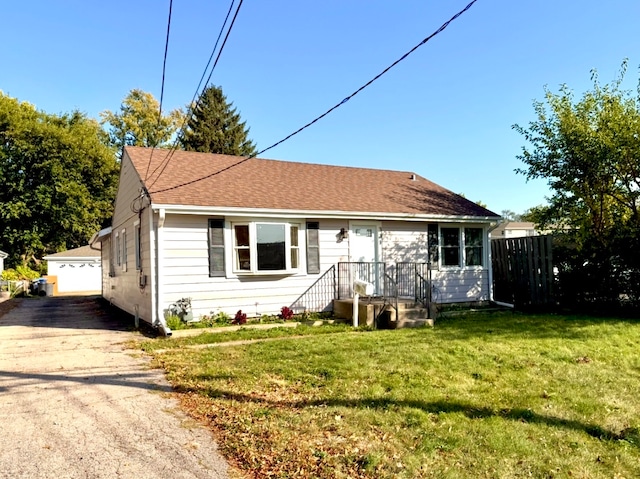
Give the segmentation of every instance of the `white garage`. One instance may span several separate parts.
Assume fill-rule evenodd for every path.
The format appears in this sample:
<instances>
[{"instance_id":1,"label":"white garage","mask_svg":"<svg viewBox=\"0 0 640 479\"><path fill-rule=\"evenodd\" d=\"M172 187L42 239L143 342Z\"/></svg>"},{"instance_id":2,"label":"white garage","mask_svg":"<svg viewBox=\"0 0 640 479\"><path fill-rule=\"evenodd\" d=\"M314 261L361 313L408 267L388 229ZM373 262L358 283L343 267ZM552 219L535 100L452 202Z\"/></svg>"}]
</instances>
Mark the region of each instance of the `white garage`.
<instances>
[{"instance_id":1,"label":"white garage","mask_svg":"<svg viewBox=\"0 0 640 479\"><path fill-rule=\"evenodd\" d=\"M48 261L48 282L56 284L53 289L54 294L66 295L73 294L85 295L101 293L101 253L87 245L82 247L49 255L42 258Z\"/></svg>"}]
</instances>

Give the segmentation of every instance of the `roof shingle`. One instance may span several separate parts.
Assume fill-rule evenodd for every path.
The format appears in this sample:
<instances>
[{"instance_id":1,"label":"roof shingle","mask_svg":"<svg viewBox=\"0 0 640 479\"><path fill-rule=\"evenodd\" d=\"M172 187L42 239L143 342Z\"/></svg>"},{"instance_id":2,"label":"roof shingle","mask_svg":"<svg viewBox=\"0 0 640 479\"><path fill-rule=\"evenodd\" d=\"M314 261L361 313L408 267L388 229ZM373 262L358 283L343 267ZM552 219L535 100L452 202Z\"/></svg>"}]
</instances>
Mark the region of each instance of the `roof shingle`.
<instances>
[{"instance_id":1,"label":"roof shingle","mask_svg":"<svg viewBox=\"0 0 640 479\"><path fill-rule=\"evenodd\" d=\"M141 179L150 173L145 183L154 204L212 207L257 208L280 210L295 210L467 216L492 217L498 215L416 174L409 172L312 164L255 158L246 160L242 157L226 155L180 151L175 151L167 163L168 150L156 150L152 156L150 148L126 147L124 152L131 160Z\"/></svg>"}]
</instances>

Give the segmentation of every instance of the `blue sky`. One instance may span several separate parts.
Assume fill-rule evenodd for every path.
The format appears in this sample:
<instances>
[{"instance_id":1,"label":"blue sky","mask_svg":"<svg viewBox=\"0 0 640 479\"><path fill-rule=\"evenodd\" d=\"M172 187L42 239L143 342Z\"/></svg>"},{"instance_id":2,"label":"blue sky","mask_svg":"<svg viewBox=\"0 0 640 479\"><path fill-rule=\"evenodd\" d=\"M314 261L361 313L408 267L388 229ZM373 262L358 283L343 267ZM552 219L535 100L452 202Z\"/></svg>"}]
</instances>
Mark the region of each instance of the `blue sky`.
<instances>
[{"instance_id":1,"label":"blue sky","mask_svg":"<svg viewBox=\"0 0 640 479\"><path fill-rule=\"evenodd\" d=\"M635 0L534 0L479 0L468 12L364 91L312 127L264 155L269 158L316 163L413 171L498 212L508 209L519 213L543 202L548 190L544 181L528 182L513 170L523 165L516 158L525 142L510 126L534 120L532 101L543 99L545 84L553 91L566 82L579 96L590 87L590 70L596 68L603 83L613 80L624 58L630 59L626 86L634 89L640 63L639 2ZM469 2L465 0L384 0L266 1L245 0L213 77L251 129L250 136L262 150L335 105L419 42ZM108 2L24 0L3 5L0 39L0 91L55 114L78 109L95 118L104 109L116 110L131 88L139 88L159 96L169 0L112 0ZM174 0L163 109L182 107L191 100L231 1Z\"/></svg>"}]
</instances>

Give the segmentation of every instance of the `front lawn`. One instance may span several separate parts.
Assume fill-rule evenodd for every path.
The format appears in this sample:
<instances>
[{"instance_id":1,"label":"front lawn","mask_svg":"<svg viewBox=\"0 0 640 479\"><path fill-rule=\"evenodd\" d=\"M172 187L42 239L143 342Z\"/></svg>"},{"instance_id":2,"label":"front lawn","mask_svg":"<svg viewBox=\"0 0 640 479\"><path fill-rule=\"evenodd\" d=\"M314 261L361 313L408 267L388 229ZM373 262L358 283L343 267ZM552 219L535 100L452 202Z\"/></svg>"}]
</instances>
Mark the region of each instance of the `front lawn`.
<instances>
[{"instance_id":1,"label":"front lawn","mask_svg":"<svg viewBox=\"0 0 640 479\"><path fill-rule=\"evenodd\" d=\"M636 321L577 317L495 314L442 320L433 328L407 330L354 332L343 327L306 336L277 338L278 332L269 332L269 341L197 349L181 345L181 339L163 343L162 352L149 343L145 347L167 371L186 409L212 427L224 455L248 477L384 478L389 477L485 478L523 477L546 478L640 478L640 323Z\"/></svg>"}]
</instances>

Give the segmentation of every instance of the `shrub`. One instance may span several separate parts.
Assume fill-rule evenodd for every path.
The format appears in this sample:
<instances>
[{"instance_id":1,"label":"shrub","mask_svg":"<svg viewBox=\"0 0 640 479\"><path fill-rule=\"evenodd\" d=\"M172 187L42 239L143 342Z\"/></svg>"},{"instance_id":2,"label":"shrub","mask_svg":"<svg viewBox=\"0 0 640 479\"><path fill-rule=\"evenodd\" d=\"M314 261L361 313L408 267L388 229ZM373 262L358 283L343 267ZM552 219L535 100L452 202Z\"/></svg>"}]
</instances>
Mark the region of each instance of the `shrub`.
<instances>
[{"instance_id":1,"label":"shrub","mask_svg":"<svg viewBox=\"0 0 640 479\"><path fill-rule=\"evenodd\" d=\"M284 320L289 320L293 318L294 317L294 313L292 309L286 306L282 306L280 314L280 318Z\"/></svg>"},{"instance_id":2,"label":"shrub","mask_svg":"<svg viewBox=\"0 0 640 479\"><path fill-rule=\"evenodd\" d=\"M179 316L175 315L169 315L166 319L166 323L168 327L172 330L175 330L184 329L186 326Z\"/></svg>"},{"instance_id":3,"label":"shrub","mask_svg":"<svg viewBox=\"0 0 640 479\"><path fill-rule=\"evenodd\" d=\"M222 326L229 325L232 323L231 318L229 315L221 311L217 313L211 312L211 316L203 315L201 321L205 327Z\"/></svg>"},{"instance_id":4,"label":"shrub","mask_svg":"<svg viewBox=\"0 0 640 479\"><path fill-rule=\"evenodd\" d=\"M243 325L241 324L246 324L247 320L247 316L246 313L243 313L242 310L238 310L232 322L234 324Z\"/></svg>"}]
</instances>

